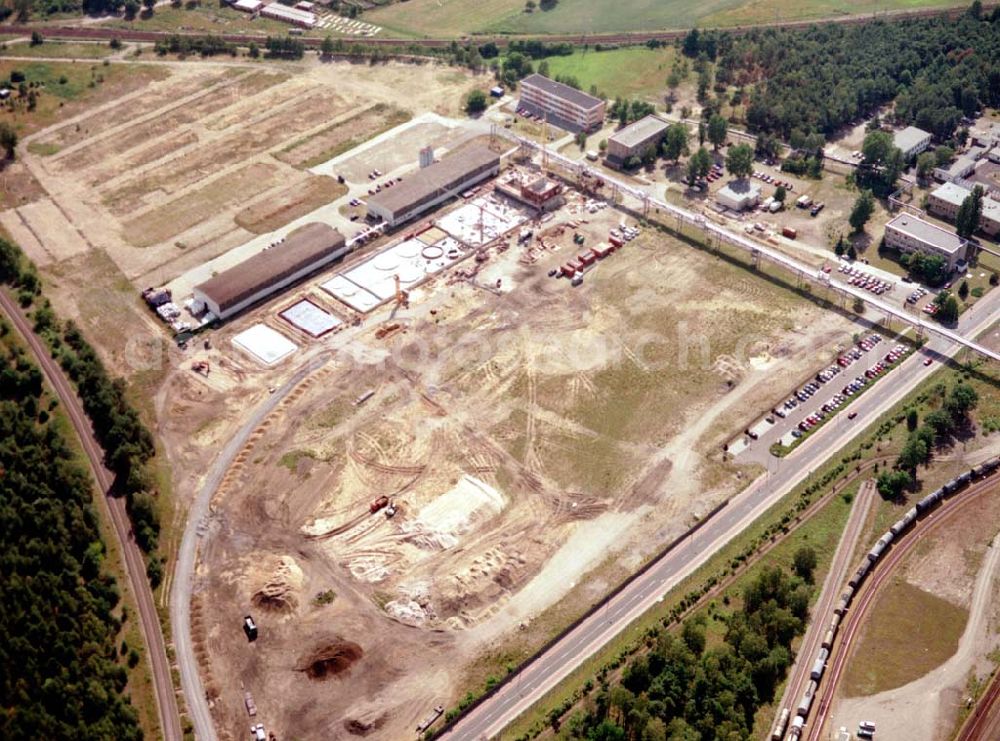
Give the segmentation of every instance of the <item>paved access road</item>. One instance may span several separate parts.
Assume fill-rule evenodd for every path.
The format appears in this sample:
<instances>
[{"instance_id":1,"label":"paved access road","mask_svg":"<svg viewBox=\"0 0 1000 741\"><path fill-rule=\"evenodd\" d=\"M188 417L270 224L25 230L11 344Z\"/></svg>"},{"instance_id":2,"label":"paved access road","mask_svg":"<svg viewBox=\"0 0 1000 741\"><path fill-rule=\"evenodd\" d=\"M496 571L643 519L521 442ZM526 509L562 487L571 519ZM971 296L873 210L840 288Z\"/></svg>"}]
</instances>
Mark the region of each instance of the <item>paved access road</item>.
<instances>
[{"instance_id":1,"label":"paved access road","mask_svg":"<svg viewBox=\"0 0 1000 741\"><path fill-rule=\"evenodd\" d=\"M80 440L100 489L117 538L119 542L129 585L135 597L138 610L141 630L149 658L161 729L166 741L181 741L182 735L172 678L159 619L146 573L144 556L133 537L124 499L109 495L114 477L104 466L102 450L97 442L91 425L74 390L42 341L36 336L24 315L6 293L0 290L0 309L8 315L19 333L23 336L70 419Z\"/></svg>"},{"instance_id":2,"label":"paved access road","mask_svg":"<svg viewBox=\"0 0 1000 741\"><path fill-rule=\"evenodd\" d=\"M940 360L959 351L945 338L935 337L926 346L926 352L911 355L885 381L883 387L863 395L850 408L859 415L851 422L829 424L820 429L785 459L778 459L776 470L765 474L735 498L701 529L664 556L599 611L588 618L525 668L514 673L497 693L476 707L443 734L442 738L458 741L492 738L567 676L585 660L661 599L662 595L699 567L781 498L801 483L863 430L904 398L937 367L922 365L927 351ZM955 330L972 339L1000 319L1000 291L993 290L963 315Z\"/></svg>"}]
</instances>

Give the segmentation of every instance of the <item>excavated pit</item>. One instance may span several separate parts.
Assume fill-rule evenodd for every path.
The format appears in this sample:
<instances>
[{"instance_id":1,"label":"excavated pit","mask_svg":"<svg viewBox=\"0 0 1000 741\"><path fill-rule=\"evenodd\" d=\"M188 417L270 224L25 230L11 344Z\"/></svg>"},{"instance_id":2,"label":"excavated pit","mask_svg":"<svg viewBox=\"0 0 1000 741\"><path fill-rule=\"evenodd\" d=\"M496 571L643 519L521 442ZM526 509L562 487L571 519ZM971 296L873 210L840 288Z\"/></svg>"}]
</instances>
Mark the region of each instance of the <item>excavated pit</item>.
<instances>
[{"instance_id":1,"label":"excavated pit","mask_svg":"<svg viewBox=\"0 0 1000 741\"><path fill-rule=\"evenodd\" d=\"M311 679L319 681L328 679L339 675L345 672L364 655L362 648L354 642L342 640L337 641L323 645L315 649L300 660L298 670L303 672Z\"/></svg>"}]
</instances>

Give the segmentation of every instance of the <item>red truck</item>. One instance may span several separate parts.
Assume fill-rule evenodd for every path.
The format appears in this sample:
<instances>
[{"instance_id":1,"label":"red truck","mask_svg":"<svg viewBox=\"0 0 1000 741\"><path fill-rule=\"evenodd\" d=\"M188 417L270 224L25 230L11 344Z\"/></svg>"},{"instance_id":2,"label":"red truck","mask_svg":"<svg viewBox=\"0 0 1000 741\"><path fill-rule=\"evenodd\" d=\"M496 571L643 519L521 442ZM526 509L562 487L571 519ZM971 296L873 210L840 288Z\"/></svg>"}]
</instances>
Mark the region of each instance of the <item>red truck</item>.
<instances>
[{"instance_id":1,"label":"red truck","mask_svg":"<svg viewBox=\"0 0 1000 741\"><path fill-rule=\"evenodd\" d=\"M384 508L388 506L389 500L387 496L382 496L374 500L370 505L370 512L373 514Z\"/></svg>"}]
</instances>

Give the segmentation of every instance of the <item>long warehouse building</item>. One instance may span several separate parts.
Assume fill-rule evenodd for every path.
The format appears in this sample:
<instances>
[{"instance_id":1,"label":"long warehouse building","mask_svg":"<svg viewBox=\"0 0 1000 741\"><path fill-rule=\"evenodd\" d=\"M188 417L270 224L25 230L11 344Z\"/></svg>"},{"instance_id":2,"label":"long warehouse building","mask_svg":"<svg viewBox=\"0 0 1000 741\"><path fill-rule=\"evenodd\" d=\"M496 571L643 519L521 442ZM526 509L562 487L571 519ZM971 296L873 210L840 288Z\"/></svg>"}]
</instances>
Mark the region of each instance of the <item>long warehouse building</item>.
<instances>
[{"instance_id":1,"label":"long warehouse building","mask_svg":"<svg viewBox=\"0 0 1000 741\"><path fill-rule=\"evenodd\" d=\"M500 156L485 145L474 145L453 154L448 154L439 161L422 168L402 182L383 190L367 199L368 214L381 218L389 227L401 224L442 203L488 177L496 176L500 170Z\"/></svg>"},{"instance_id":2,"label":"long warehouse building","mask_svg":"<svg viewBox=\"0 0 1000 741\"><path fill-rule=\"evenodd\" d=\"M220 319L226 319L343 256L348 250L345 239L337 230L326 224L315 222L304 225L289 234L280 242L194 287L194 300L203 302L208 310Z\"/></svg>"}]
</instances>

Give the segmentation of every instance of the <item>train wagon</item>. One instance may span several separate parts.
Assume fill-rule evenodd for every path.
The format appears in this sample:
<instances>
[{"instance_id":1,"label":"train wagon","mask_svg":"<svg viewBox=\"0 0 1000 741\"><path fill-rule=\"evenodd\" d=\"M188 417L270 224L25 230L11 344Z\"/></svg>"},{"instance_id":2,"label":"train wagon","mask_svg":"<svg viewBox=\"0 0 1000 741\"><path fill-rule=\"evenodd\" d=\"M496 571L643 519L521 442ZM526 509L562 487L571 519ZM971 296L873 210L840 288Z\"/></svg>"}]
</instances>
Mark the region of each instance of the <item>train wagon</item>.
<instances>
[{"instance_id":1,"label":"train wagon","mask_svg":"<svg viewBox=\"0 0 1000 741\"><path fill-rule=\"evenodd\" d=\"M941 499L944 493L943 489L938 489L917 502L916 508L919 513L923 513L935 506Z\"/></svg>"},{"instance_id":2,"label":"train wagon","mask_svg":"<svg viewBox=\"0 0 1000 741\"><path fill-rule=\"evenodd\" d=\"M797 739L801 736L805 721L801 716L797 716L792 720L790 732L790 738Z\"/></svg>"},{"instance_id":3,"label":"train wagon","mask_svg":"<svg viewBox=\"0 0 1000 741\"><path fill-rule=\"evenodd\" d=\"M780 741L784 736L788 723L790 715L790 710L787 708L783 708L780 713L774 727L771 737L772 741Z\"/></svg>"},{"instance_id":4,"label":"train wagon","mask_svg":"<svg viewBox=\"0 0 1000 741\"><path fill-rule=\"evenodd\" d=\"M860 566L848 582L849 586L857 589L864 580L872 565L872 561L867 558L865 558Z\"/></svg>"},{"instance_id":5,"label":"train wagon","mask_svg":"<svg viewBox=\"0 0 1000 741\"><path fill-rule=\"evenodd\" d=\"M840 598L834 610L835 613L842 616L846 613L847 608L850 602L850 598L847 594L843 594Z\"/></svg>"},{"instance_id":6,"label":"train wagon","mask_svg":"<svg viewBox=\"0 0 1000 741\"><path fill-rule=\"evenodd\" d=\"M826 665L825 659L817 657L811 669L810 674L811 679L818 682L822 678Z\"/></svg>"},{"instance_id":7,"label":"train wagon","mask_svg":"<svg viewBox=\"0 0 1000 741\"><path fill-rule=\"evenodd\" d=\"M811 681L810 680L797 708L797 715L803 718L807 718L818 686L816 681Z\"/></svg>"},{"instance_id":8,"label":"train wagon","mask_svg":"<svg viewBox=\"0 0 1000 741\"><path fill-rule=\"evenodd\" d=\"M828 630L821 644L821 646L825 648L830 649L835 639L835 630Z\"/></svg>"}]
</instances>

